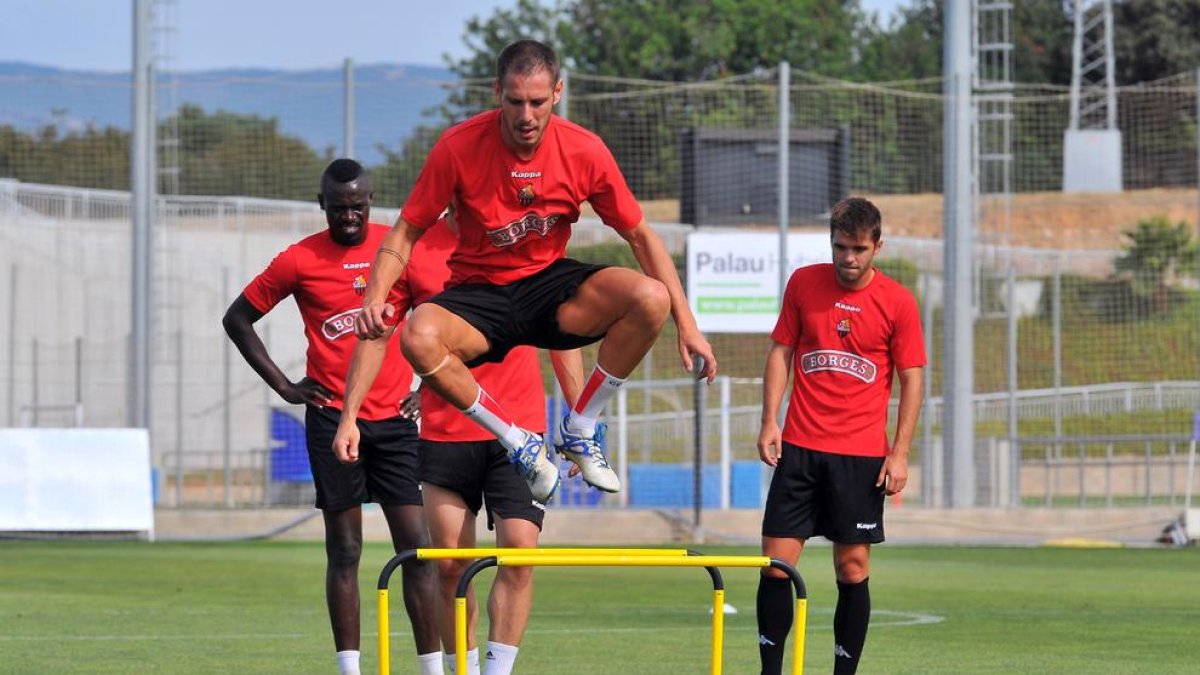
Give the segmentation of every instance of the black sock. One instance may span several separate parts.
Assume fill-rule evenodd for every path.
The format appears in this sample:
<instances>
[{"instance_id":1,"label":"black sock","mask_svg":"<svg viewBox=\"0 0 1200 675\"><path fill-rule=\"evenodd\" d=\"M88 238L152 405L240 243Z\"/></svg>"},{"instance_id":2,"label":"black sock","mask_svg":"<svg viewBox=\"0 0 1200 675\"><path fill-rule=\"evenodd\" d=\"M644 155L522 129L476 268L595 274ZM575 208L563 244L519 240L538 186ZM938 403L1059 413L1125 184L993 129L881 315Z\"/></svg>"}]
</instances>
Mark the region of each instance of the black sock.
<instances>
[{"instance_id":1,"label":"black sock","mask_svg":"<svg viewBox=\"0 0 1200 675\"><path fill-rule=\"evenodd\" d=\"M790 579L760 575L756 604L759 648L763 675L779 675L782 671L786 640L794 622L795 596Z\"/></svg>"},{"instance_id":2,"label":"black sock","mask_svg":"<svg viewBox=\"0 0 1200 675\"><path fill-rule=\"evenodd\" d=\"M834 675L851 675L856 672L865 641L869 623L871 607L868 578L859 583L853 584L838 582L838 600L834 617L835 657Z\"/></svg>"}]
</instances>

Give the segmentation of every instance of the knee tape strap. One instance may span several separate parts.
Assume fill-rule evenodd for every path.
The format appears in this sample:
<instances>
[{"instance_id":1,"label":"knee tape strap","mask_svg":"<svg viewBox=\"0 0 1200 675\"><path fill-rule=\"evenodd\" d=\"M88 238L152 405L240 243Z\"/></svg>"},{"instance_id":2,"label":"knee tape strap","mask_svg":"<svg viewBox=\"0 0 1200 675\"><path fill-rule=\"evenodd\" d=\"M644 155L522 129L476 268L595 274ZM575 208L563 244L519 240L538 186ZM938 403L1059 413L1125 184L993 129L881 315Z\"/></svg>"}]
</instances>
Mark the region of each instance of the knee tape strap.
<instances>
[{"instance_id":1,"label":"knee tape strap","mask_svg":"<svg viewBox=\"0 0 1200 675\"><path fill-rule=\"evenodd\" d=\"M448 352L437 365L429 371L424 373L413 371L418 377L426 378L435 374L449 363L451 359L451 355Z\"/></svg>"}]
</instances>

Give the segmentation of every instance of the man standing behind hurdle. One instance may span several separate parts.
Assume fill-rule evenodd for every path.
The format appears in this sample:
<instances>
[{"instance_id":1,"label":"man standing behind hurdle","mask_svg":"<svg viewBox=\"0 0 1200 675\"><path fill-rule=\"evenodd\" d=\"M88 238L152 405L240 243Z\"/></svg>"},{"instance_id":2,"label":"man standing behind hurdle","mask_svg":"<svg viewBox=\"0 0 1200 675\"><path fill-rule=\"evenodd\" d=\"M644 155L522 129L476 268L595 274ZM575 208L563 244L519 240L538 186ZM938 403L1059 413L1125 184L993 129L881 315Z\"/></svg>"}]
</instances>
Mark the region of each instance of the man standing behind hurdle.
<instances>
[{"instance_id":1,"label":"man standing behind hurdle","mask_svg":"<svg viewBox=\"0 0 1200 675\"><path fill-rule=\"evenodd\" d=\"M559 486L558 468L548 458L542 435L521 428L492 398L505 393L484 391L468 369L481 363L500 361L517 344L565 351L601 340L596 365L573 408L560 424L558 451L579 466L584 482L609 493L620 490L619 479L604 457L595 433L599 414L654 343L670 312L678 330L678 348L685 369L690 369L693 355L703 356L709 382L716 375L717 363L691 312L673 262L660 238L647 224L610 151L598 136L551 113L562 93L558 56L547 45L526 39L507 46L498 57L494 91L498 106L446 130L432 149L399 218L379 249L357 323L358 337L371 340L385 334L393 311L385 297L412 255L412 246L450 204L461 229L457 247L450 260L451 276L447 289L416 309L401 332L402 350L426 385L501 441L538 500L547 501ZM589 265L564 257L566 246L585 200L630 246L644 274L627 268Z\"/></svg>"},{"instance_id":2,"label":"man standing behind hurdle","mask_svg":"<svg viewBox=\"0 0 1200 675\"><path fill-rule=\"evenodd\" d=\"M829 222L833 263L800 267L789 279L764 370L762 417L757 445L762 461L776 469L770 486L762 527L762 554L795 565L808 538L822 535L831 541L839 596L834 617L835 675L856 673L871 616L868 583L870 545L884 541L883 496L902 492L908 477L907 459L922 400L922 370L926 360L917 304L910 292L875 268L873 262L882 245L880 212L868 199L848 198L835 205ZM756 600L762 674L781 673L786 638L792 627L794 606L789 579L776 569L763 570ZM891 383L896 374L901 382L896 433L889 448L886 430ZM776 420L790 370L794 382L782 434Z\"/></svg>"},{"instance_id":3,"label":"man standing behind hurdle","mask_svg":"<svg viewBox=\"0 0 1200 675\"><path fill-rule=\"evenodd\" d=\"M420 472L425 507L433 548L474 548L476 544L476 516L486 503L488 529L494 529L499 548L536 548L545 513L545 505L535 499L526 483L508 460L505 448L487 431L471 421L427 387L421 387ZM534 567L499 567L488 601L489 633L484 659L486 675L511 674L532 606ZM485 363L471 369L478 383L502 394L502 403L520 427L540 434L546 431L546 405L539 361L534 347L515 347L500 363ZM414 245L414 254L387 298L396 306L398 317L441 291L450 275L447 261L458 242L454 219L441 219ZM341 461L352 461L348 451L358 428L352 422L364 395L384 364L384 344L391 344L390 333L387 340L362 341L356 349L347 378L347 397L333 447ZM440 601L439 621L448 672L455 672L455 628L454 613L457 583L471 560L439 560L438 564ZM577 349L564 352L551 352L551 359L567 400L573 402L582 384L582 359ZM480 656L475 637L478 610L473 590L468 596L468 675L480 675Z\"/></svg>"},{"instance_id":4,"label":"man standing behind hurdle","mask_svg":"<svg viewBox=\"0 0 1200 675\"><path fill-rule=\"evenodd\" d=\"M353 334L353 317L359 310L367 272L387 226L369 223L372 190L363 166L348 158L333 161L322 174L318 200L325 213L328 229L298 242L279 254L229 306L223 321L227 334L254 370L288 403L306 404L305 428L309 459L316 488L316 507L322 510L326 532L327 569L325 587L340 673L359 674L360 616L358 569L362 546L362 502L379 502L397 552L429 545L417 474L418 456L417 424L401 411L410 390L412 372L395 342L382 343L388 373L358 399L367 461L351 465L337 462L330 447L342 403L343 379L357 341ZM435 567L423 561L411 561L403 567L404 602L411 621L422 675L442 673L435 610ZM306 377L292 383L268 353L253 325L287 296L293 295L303 319L308 343Z\"/></svg>"}]
</instances>

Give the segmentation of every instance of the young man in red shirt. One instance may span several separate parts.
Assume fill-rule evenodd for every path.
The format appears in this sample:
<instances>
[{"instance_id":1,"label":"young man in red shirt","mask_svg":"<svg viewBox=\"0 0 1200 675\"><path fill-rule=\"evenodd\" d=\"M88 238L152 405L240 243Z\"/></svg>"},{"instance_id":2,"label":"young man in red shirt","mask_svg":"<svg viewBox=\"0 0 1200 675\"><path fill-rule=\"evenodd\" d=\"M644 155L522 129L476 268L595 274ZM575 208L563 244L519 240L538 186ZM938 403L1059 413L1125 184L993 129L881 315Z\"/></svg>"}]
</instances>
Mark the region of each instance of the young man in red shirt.
<instances>
[{"instance_id":1,"label":"young man in red shirt","mask_svg":"<svg viewBox=\"0 0 1200 675\"><path fill-rule=\"evenodd\" d=\"M495 529L498 547L536 548L545 513L545 505L534 499L528 486L508 461L506 449L491 435L429 389L421 387L420 476L432 546L439 548L473 548L476 544L476 516L486 503L488 529ZM487 675L511 674L532 606L532 567L503 567L498 570L488 601L489 635L484 659ZM503 402L521 428L544 434L546 427L546 407L539 361L534 347L517 346L499 363L484 363L471 370L479 383L503 394ZM447 262L458 241L453 220L441 219L414 245L414 254L387 298L401 316L441 291L450 275ZM393 342L389 339L362 341L356 349L347 378L347 395L334 449L341 457L358 432L352 420L364 395L385 362L384 345ZM454 613L457 583L471 560L438 560L441 611L439 618L447 666L453 673L455 637ZM581 358L577 349L550 354L567 401L575 399L582 384ZM478 675L480 659L475 637L477 606L470 595L468 625L468 675Z\"/></svg>"},{"instance_id":2,"label":"young man in red shirt","mask_svg":"<svg viewBox=\"0 0 1200 675\"><path fill-rule=\"evenodd\" d=\"M319 202L326 215L328 229L304 239L281 252L230 305L222 322L228 335L254 370L288 403L306 404L306 441L316 489L316 507L322 510L326 529L326 595L341 673L359 673L360 615L358 568L362 545L361 503L372 501L379 503L388 523L396 552L429 545L418 479L417 424L402 411L411 390L412 372L394 339L385 345L386 372L360 400L358 428L363 437L364 461L352 465L337 461L331 447L343 403L344 379L357 340L354 335L353 317L359 312L367 274L388 226L368 223L372 194L368 176L356 161L341 158L331 163L322 175ZM412 623L421 675L442 673L436 619L434 565L415 561L402 569L404 601ZM268 353L252 325L289 295L294 297L302 317L308 344L305 377L293 384Z\"/></svg>"},{"instance_id":3,"label":"young man in red shirt","mask_svg":"<svg viewBox=\"0 0 1200 675\"><path fill-rule=\"evenodd\" d=\"M880 212L868 199L848 198L833 206L830 224L832 263L798 268L789 279L764 370L762 419L757 445L762 461L775 468L764 512L761 547L764 555L796 565L808 537L823 536L833 542L834 565L839 594L834 617L835 674L853 673L857 669L870 618L868 579L870 545L884 541L883 496L902 492L908 477L907 459L922 400L922 370L926 360L917 303L911 293L872 265L882 245ZM756 600L762 673L781 673L785 641L793 623L794 596L788 578L774 569L762 572ZM886 428L892 377L900 381L898 422L890 448ZM793 383L784 429L778 427L778 412L790 371Z\"/></svg>"},{"instance_id":4,"label":"young man in red shirt","mask_svg":"<svg viewBox=\"0 0 1200 675\"><path fill-rule=\"evenodd\" d=\"M386 302L386 293L407 263L415 243L449 203L460 226L459 242L449 262L452 274L447 289L415 310L402 331L402 349L426 385L499 439L539 500L547 501L559 486L557 467L548 459L542 436L519 427L473 379L469 367L499 360L515 345L530 345L553 350L573 349L602 339L596 365L576 403L563 421L557 450L579 466L586 483L612 493L621 487L594 437L599 413L652 346L670 312L678 328L680 357L688 369L694 354L704 358L709 381L717 372L712 350L696 326L670 255L644 218L609 150L597 135L551 113L562 92L557 54L544 44L524 39L505 48L498 58L494 90L499 106L448 129L434 146L398 220L380 248L357 323L357 334L366 340L383 336L394 311ZM584 200L628 242L645 275L625 268L588 265L564 258L567 242Z\"/></svg>"}]
</instances>

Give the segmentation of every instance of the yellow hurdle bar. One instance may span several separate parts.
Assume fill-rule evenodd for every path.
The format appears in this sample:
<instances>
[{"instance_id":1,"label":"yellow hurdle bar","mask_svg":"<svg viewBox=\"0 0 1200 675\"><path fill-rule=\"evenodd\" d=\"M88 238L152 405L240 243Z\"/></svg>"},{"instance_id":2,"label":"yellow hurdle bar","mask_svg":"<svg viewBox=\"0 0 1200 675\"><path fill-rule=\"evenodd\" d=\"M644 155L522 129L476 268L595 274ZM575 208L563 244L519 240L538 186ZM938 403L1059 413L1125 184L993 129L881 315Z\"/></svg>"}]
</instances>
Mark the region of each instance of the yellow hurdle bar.
<instances>
[{"instance_id":1,"label":"yellow hurdle bar","mask_svg":"<svg viewBox=\"0 0 1200 675\"><path fill-rule=\"evenodd\" d=\"M498 566L635 566L658 567L721 567L762 568L771 566L771 558L764 556L700 555L693 556L627 555L616 554L595 556L581 555L557 555L550 553L539 555L523 554L496 556Z\"/></svg>"},{"instance_id":2,"label":"yellow hurdle bar","mask_svg":"<svg viewBox=\"0 0 1200 675\"><path fill-rule=\"evenodd\" d=\"M536 555L547 554L603 556L608 555L643 556L687 556L690 552L685 549L627 548L501 548L424 548L404 552L394 557L388 564L381 577L377 591L378 671L379 675L390 675L390 634L388 581L400 558L411 557L420 560L461 559L475 559L494 556L518 554Z\"/></svg>"},{"instance_id":3,"label":"yellow hurdle bar","mask_svg":"<svg viewBox=\"0 0 1200 675\"><path fill-rule=\"evenodd\" d=\"M556 548L501 548L445 549L426 548L407 551L394 557L381 574L378 591L379 673L383 675L390 673L387 579L402 560L474 559L479 561L463 576L471 575L484 568L475 566L546 566L707 567L714 578L711 662L711 675L721 675L723 663L724 589L719 580L718 567L757 568L784 566L794 576L795 570L764 556L692 555L685 549ZM807 599L802 578L793 576L797 589L792 675L802 675L805 643ZM455 659L458 672L467 672L467 599L458 596L455 601ZM460 594L466 586L469 579L460 579Z\"/></svg>"},{"instance_id":4,"label":"yellow hurdle bar","mask_svg":"<svg viewBox=\"0 0 1200 675\"><path fill-rule=\"evenodd\" d=\"M636 556L688 556L690 551L683 549L657 549L651 548L639 549L603 548L423 548L415 550L417 560L472 559L496 556L523 555L538 555L605 556L617 555Z\"/></svg>"}]
</instances>

